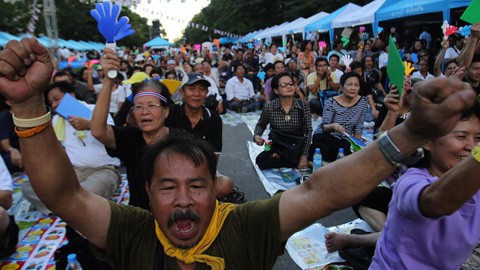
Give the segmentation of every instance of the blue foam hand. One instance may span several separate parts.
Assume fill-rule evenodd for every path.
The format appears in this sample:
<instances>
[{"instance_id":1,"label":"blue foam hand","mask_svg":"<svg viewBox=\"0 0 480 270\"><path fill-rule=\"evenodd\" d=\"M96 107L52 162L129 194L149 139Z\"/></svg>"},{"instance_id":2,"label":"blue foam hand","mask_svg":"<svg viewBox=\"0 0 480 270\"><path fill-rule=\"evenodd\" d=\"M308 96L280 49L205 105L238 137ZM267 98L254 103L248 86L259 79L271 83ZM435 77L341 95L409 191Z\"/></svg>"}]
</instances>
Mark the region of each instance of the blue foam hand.
<instances>
[{"instance_id":1,"label":"blue foam hand","mask_svg":"<svg viewBox=\"0 0 480 270\"><path fill-rule=\"evenodd\" d=\"M248 49L253 49L254 47L255 46L251 43L248 43Z\"/></svg>"},{"instance_id":2,"label":"blue foam hand","mask_svg":"<svg viewBox=\"0 0 480 270\"><path fill-rule=\"evenodd\" d=\"M266 73L263 71L257 73L257 77L262 80L266 79L265 78Z\"/></svg>"},{"instance_id":3,"label":"blue foam hand","mask_svg":"<svg viewBox=\"0 0 480 270\"><path fill-rule=\"evenodd\" d=\"M384 29L382 27L378 27L377 29L378 33L384 32L383 31Z\"/></svg>"},{"instance_id":4,"label":"blue foam hand","mask_svg":"<svg viewBox=\"0 0 480 270\"><path fill-rule=\"evenodd\" d=\"M117 34L124 25L128 23L128 17L122 17L119 21L118 19L121 9L120 5L114 4L108 1L104 1L106 2L96 4L96 9L91 9L90 14L98 21L98 30L104 37L108 43L113 43Z\"/></svg>"},{"instance_id":5,"label":"blue foam hand","mask_svg":"<svg viewBox=\"0 0 480 270\"><path fill-rule=\"evenodd\" d=\"M467 25L459 28L457 33L465 37L471 35L471 33L470 29L471 25Z\"/></svg>"},{"instance_id":6,"label":"blue foam hand","mask_svg":"<svg viewBox=\"0 0 480 270\"><path fill-rule=\"evenodd\" d=\"M122 27L114 38L114 41L117 41L124 38L125 37L133 34L136 31L133 29L131 29L131 24L127 23ZM126 17L128 21L128 19L126 16L125 19Z\"/></svg>"}]
</instances>

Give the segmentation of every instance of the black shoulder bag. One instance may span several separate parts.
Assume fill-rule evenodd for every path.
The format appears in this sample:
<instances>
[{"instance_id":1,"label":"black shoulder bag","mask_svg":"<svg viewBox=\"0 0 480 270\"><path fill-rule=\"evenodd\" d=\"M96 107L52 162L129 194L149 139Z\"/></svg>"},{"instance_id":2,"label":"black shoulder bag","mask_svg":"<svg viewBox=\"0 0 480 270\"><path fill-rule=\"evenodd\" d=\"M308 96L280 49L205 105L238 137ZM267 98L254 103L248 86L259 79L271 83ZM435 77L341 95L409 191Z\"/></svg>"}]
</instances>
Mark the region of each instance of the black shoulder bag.
<instances>
[{"instance_id":1,"label":"black shoulder bag","mask_svg":"<svg viewBox=\"0 0 480 270\"><path fill-rule=\"evenodd\" d=\"M294 134L288 133L278 130L272 129L269 136L273 143L271 150L279 155L287 161L291 163L298 163L304 146L305 134L305 124L303 104L300 104L301 122L302 130L302 134ZM294 102L298 102L295 99Z\"/></svg>"}]
</instances>

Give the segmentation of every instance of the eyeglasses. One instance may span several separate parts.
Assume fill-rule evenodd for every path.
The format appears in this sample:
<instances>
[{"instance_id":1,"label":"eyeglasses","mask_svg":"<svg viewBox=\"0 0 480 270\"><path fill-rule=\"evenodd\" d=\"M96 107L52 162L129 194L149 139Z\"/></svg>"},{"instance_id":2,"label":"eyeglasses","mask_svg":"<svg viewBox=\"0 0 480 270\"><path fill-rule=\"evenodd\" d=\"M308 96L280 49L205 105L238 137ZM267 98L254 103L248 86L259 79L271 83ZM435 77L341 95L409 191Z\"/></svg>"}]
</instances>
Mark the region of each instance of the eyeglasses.
<instances>
[{"instance_id":1,"label":"eyeglasses","mask_svg":"<svg viewBox=\"0 0 480 270\"><path fill-rule=\"evenodd\" d=\"M141 105L136 105L132 107L132 110L136 113L140 113L144 111L145 109L150 112L151 112L160 108L162 106L159 104L149 104L145 106Z\"/></svg>"},{"instance_id":2,"label":"eyeglasses","mask_svg":"<svg viewBox=\"0 0 480 270\"><path fill-rule=\"evenodd\" d=\"M278 85L283 88L288 86L292 86L296 83L292 82L290 82L288 83L284 82Z\"/></svg>"}]
</instances>

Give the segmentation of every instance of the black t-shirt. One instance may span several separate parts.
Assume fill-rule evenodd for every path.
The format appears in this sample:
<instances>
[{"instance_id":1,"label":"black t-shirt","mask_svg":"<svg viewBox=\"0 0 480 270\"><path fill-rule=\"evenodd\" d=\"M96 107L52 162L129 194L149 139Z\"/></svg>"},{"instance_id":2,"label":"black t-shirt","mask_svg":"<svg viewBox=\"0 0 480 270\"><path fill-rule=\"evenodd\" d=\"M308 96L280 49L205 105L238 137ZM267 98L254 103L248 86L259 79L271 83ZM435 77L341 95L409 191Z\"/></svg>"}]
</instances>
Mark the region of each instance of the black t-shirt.
<instances>
[{"instance_id":1,"label":"black t-shirt","mask_svg":"<svg viewBox=\"0 0 480 270\"><path fill-rule=\"evenodd\" d=\"M165 122L165 126L178 129L191 134L208 142L213 148L215 152L220 153L222 150L222 121L220 117L216 112L203 108L203 116L202 118L193 129L189 119L185 113L184 105L175 105L170 108L170 112Z\"/></svg>"},{"instance_id":2,"label":"black t-shirt","mask_svg":"<svg viewBox=\"0 0 480 270\"><path fill-rule=\"evenodd\" d=\"M359 95L362 96L366 97L366 96L374 94L372 93L373 85L372 86L371 82L362 80L360 83L360 88Z\"/></svg>"},{"instance_id":3,"label":"black t-shirt","mask_svg":"<svg viewBox=\"0 0 480 270\"><path fill-rule=\"evenodd\" d=\"M145 177L143 173L142 157L146 150L147 146L142 134L142 131L136 128L126 127L113 127L116 144L116 149L111 149L106 147L107 152L110 156L119 158L125 164L126 168L129 186L130 196L129 204L135 206L148 210L150 209L149 204L149 199L145 187Z\"/></svg>"},{"instance_id":4,"label":"black t-shirt","mask_svg":"<svg viewBox=\"0 0 480 270\"><path fill-rule=\"evenodd\" d=\"M13 147L20 150L19 139L14 130L14 125L12 115L9 110L3 110L5 111L0 111L0 141L5 139L9 139L9 143L11 147Z\"/></svg>"}]
</instances>

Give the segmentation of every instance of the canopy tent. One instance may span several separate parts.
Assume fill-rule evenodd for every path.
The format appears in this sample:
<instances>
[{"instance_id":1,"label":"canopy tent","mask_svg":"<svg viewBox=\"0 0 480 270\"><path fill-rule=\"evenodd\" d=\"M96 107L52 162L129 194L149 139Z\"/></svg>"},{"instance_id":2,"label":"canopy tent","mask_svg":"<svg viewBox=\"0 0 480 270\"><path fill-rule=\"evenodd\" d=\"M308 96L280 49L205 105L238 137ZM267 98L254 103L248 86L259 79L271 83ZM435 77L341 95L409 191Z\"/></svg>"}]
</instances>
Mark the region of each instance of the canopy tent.
<instances>
[{"instance_id":1,"label":"canopy tent","mask_svg":"<svg viewBox=\"0 0 480 270\"><path fill-rule=\"evenodd\" d=\"M350 14L355 11L361 8L361 7L357 5L352 3L347 4L328 15L305 26L305 32L319 31L320 32L329 32L330 43L333 43L334 35L334 30L331 26L332 21L336 18L346 16L346 14Z\"/></svg>"},{"instance_id":2,"label":"canopy tent","mask_svg":"<svg viewBox=\"0 0 480 270\"><path fill-rule=\"evenodd\" d=\"M304 33L305 31L305 26L313 22L321 19L329 15L329 13L323 11L305 19L301 17L294 21L277 29L271 33L273 37L274 36L286 35L290 33Z\"/></svg>"},{"instance_id":3,"label":"canopy tent","mask_svg":"<svg viewBox=\"0 0 480 270\"><path fill-rule=\"evenodd\" d=\"M18 37L5 32L0 31L0 46L5 46L7 42L13 39L15 40L19 40L22 39Z\"/></svg>"},{"instance_id":4,"label":"canopy tent","mask_svg":"<svg viewBox=\"0 0 480 270\"><path fill-rule=\"evenodd\" d=\"M293 29L296 29L296 25L301 22L305 20L305 18L301 17L300 17L295 20L291 22L283 24L269 32L270 37L286 35L287 34L294 32Z\"/></svg>"},{"instance_id":5,"label":"canopy tent","mask_svg":"<svg viewBox=\"0 0 480 270\"><path fill-rule=\"evenodd\" d=\"M225 37L221 37L220 39L219 37L219 42L221 45L224 44L232 44L237 43L239 39L235 38Z\"/></svg>"},{"instance_id":6,"label":"canopy tent","mask_svg":"<svg viewBox=\"0 0 480 270\"><path fill-rule=\"evenodd\" d=\"M260 31L256 31L249 33L239 39L238 38L238 42L244 43L248 42L249 39L253 39L253 36L257 34Z\"/></svg>"},{"instance_id":7,"label":"canopy tent","mask_svg":"<svg viewBox=\"0 0 480 270\"><path fill-rule=\"evenodd\" d=\"M169 42L170 41L164 39L159 36L158 36L144 44L144 46L149 47L156 48L165 47L169 47L173 45L173 44Z\"/></svg>"},{"instance_id":8,"label":"canopy tent","mask_svg":"<svg viewBox=\"0 0 480 270\"><path fill-rule=\"evenodd\" d=\"M385 5L379 9L375 15L375 19L377 26L379 21L383 21L390 20L412 16L431 13L439 12L443 12L443 20L450 21L450 10L455 8L468 6L471 2L471 0L421 0L412 1L408 0L401 0L388 5Z\"/></svg>"},{"instance_id":9,"label":"canopy tent","mask_svg":"<svg viewBox=\"0 0 480 270\"><path fill-rule=\"evenodd\" d=\"M375 14L384 4L387 0L374 0L368 4L358 9L351 13L346 16L338 17L332 21L331 26L333 28L337 28L350 27L360 25L369 24L373 24L373 31L375 36L376 30L374 22L375 20Z\"/></svg>"},{"instance_id":10,"label":"canopy tent","mask_svg":"<svg viewBox=\"0 0 480 270\"><path fill-rule=\"evenodd\" d=\"M274 26L264 31L263 32L256 35L255 36L256 39L260 39L272 37L272 33L273 33L278 30L285 26L285 25L289 24L289 22L285 22L279 25L275 26Z\"/></svg>"},{"instance_id":11,"label":"canopy tent","mask_svg":"<svg viewBox=\"0 0 480 270\"><path fill-rule=\"evenodd\" d=\"M314 21L310 23L305 26L305 32L310 32L314 31L325 32L329 31L331 28L331 24L334 19L338 17L343 17L347 15L345 14L350 14L361 7L357 5L352 3L347 4L328 15L318 20Z\"/></svg>"}]
</instances>

